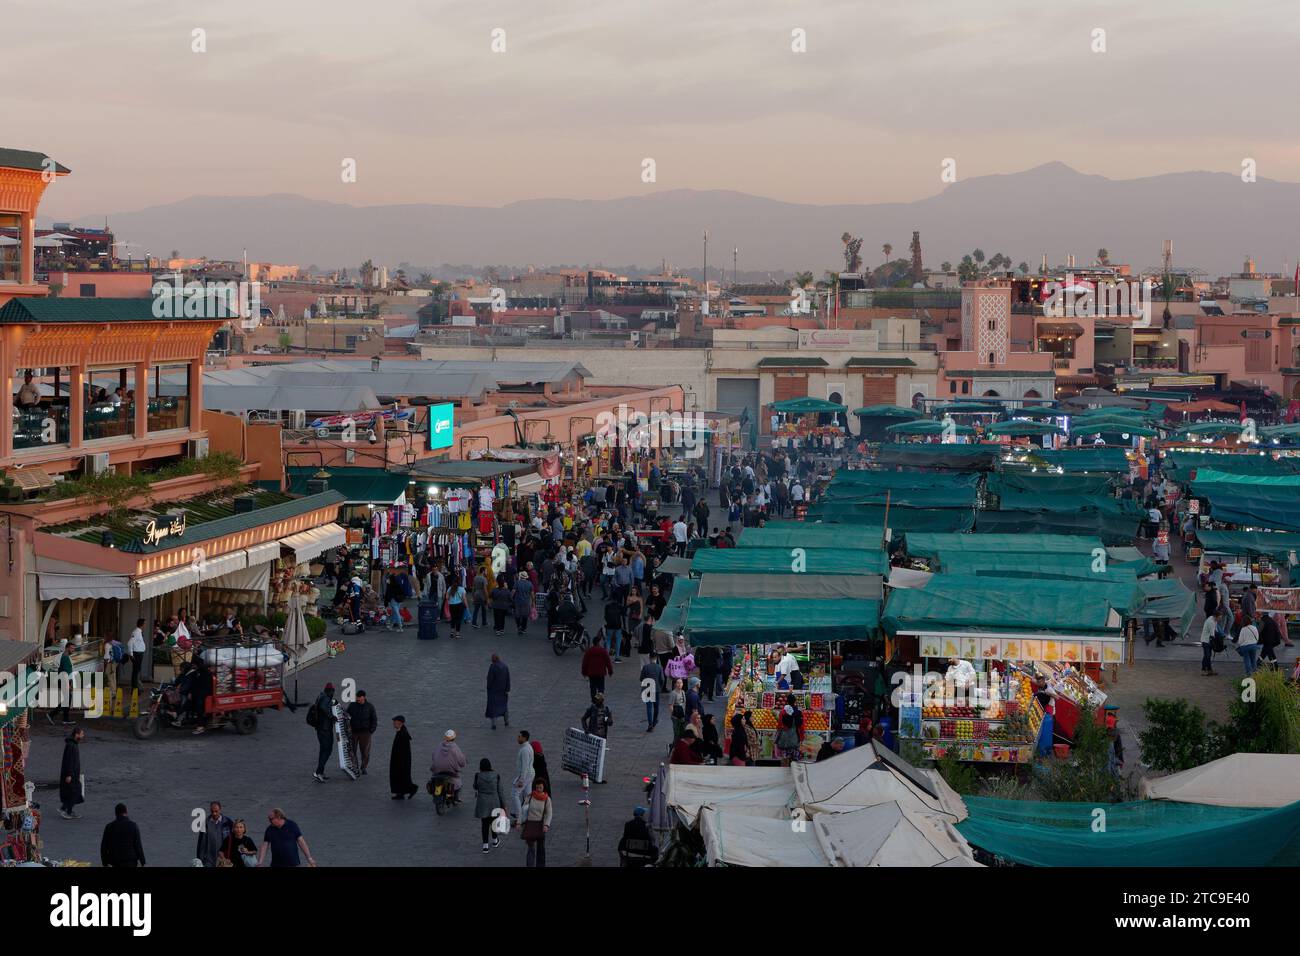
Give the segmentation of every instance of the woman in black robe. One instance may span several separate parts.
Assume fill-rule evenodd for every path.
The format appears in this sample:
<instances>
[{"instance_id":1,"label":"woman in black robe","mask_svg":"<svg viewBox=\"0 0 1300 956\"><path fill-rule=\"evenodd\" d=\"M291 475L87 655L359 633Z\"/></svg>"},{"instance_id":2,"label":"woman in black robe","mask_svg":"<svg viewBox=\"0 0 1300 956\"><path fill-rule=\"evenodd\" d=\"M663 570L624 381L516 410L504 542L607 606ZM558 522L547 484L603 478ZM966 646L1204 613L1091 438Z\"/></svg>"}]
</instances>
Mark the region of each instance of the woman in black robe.
<instances>
[{"instance_id":1,"label":"woman in black robe","mask_svg":"<svg viewBox=\"0 0 1300 956\"><path fill-rule=\"evenodd\" d=\"M412 761L411 746L412 737L405 726L404 717L399 715L392 720L396 732L390 755L390 791L394 800L413 797L419 790L411 778Z\"/></svg>"}]
</instances>

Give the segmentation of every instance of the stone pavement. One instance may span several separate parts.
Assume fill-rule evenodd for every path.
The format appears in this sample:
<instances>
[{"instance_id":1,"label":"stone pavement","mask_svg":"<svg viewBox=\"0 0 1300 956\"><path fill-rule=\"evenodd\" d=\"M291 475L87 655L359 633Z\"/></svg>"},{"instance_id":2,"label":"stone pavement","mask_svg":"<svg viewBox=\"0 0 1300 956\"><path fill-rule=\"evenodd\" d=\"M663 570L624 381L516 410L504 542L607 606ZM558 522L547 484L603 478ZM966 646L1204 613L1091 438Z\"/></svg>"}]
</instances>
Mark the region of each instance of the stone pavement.
<instances>
[{"instance_id":1,"label":"stone pavement","mask_svg":"<svg viewBox=\"0 0 1300 956\"><path fill-rule=\"evenodd\" d=\"M151 741L137 741L123 720L84 721L88 736L81 746L88 793L80 821L59 818L56 786L64 731L37 715L28 769L44 812L42 832L48 856L99 862L99 839L117 801L124 801L141 830L149 864L185 866L193 859L196 839L190 830L191 812L218 798L229 816L248 820L250 834L260 843L268 810L277 805L299 824L319 865L450 866L523 866L526 848L516 832L489 854L483 854L472 799L437 818L424 791L408 802L390 800L387 774L392 715L405 714L413 740L413 778L423 787L431 753L447 728L454 728L470 765L464 778L467 788L481 757L488 757L508 788L513 772L517 729L527 729L544 747L556 802L554 823L547 840L549 865L576 865L586 850L580 779L559 769L563 730L578 725L590 698L575 649L558 658L546 639L544 619L531 624L527 635L517 637L511 620L503 638L466 626L457 642L448 638L445 621L437 641L418 641L413 626L400 633L373 631L346 638L346 652L309 668L299 677L298 700L311 701L326 682L353 678L376 707L380 721L372 749L370 774L352 782L331 762L324 785L313 779L317 745L303 709L264 713L256 734L242 738L228 729L199 736L163 727ZM607 702L614 714L604 785L592 784L591 854L594 865L617 866L617 843L635 805L646 803L642 777L653 774L671 742L671 723L665 712L653 735L646 733L638 680L640 661L634 656L617 666L607 685ZM484 716L486 674L492 652L499 653L511 669L510 728L491 730ZM603 605L597 587L589 604L587 629L594 634ZM723 701L705 707L721 717Z\"/></svg>"}]
</instances>

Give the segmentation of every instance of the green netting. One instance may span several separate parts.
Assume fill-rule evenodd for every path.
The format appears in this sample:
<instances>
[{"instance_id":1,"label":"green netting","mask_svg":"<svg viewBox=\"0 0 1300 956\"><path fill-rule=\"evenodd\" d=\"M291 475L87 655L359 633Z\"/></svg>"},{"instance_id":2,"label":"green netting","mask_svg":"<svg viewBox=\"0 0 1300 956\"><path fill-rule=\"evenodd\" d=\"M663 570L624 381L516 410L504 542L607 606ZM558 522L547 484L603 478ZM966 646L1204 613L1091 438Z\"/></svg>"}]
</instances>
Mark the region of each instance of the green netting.
<instances>
[{"instance_id":1,"label":"green netting","mask_svg":"<svg viewBox=\"0 0 1300 956\"><path fill-rule=\"evenodd\" d=\"M785 547L758 547L723 549L710 548L697 551L692 562L692 573L698 573L827 574L882 575L886 568L885 557L878 538L874 548L867 550L822 548L806 550L802 556L794 554L799 546Z\"/></svg>"},{"instance_id":2,"label":"green netting","mask_svg":"<svg viewBox=\"0 0 1300 956\"><path fill-rule=\"evenodd\" d=\"M1065 635L1116 634L1119 627L1111 621L1110 609L1120 587L1093 582L939 574L932 577L924 588L897 588L890 593L881 622L887 631L936 631L1056 633Z\"/></svg>"},{"instance_id":3,"label":"green netting","mask_svg":"<svg viewBox=\"0 0 1300 956\"><path fill-rule=\"evenodd\" d=\"M1300 802L1276 809L1248 809L1158 801L1144 801L1099 805L1105 813L1105 829L1095 826L1097 803L1055 803L964 797L970 816L956 827L973 846L1022 865L1110 867L1155 866L1183 867L1288 866L1300 865Z\"/></svg>"},{"instance_id":4,"label":"green netting","mask_svg":"<svg viewBox=\"0 0 1300 956\"><path fill-rule=\"evenodd\" d=\"M1108 494L1113 480L1109 475L1075 475L1035 472L1019 469L1005 469L1000 472L989 476L985 485L990 494L1002 495L1008 490L1061 494Z\"/></svg>"},{"instance_id":5,"label":"green netting","mask_svg":"<svg viewBox=\"0 0 1300 956\"><path fill-rule=\"evenodd\" d=\"M833 641L866 639L878 626L880 602L875 600L851 600L841 599L755 600L748 598L697 598L691 601L687 612L685 628L690 643L697 646L706 645L773 643L791 641Z\"/></svg>"},{"instance_id":6,"label":"green netting","mask_svg":"<svg viewBox=\"0 0 1300 956\"><path fill-rule=\"evenodd\" d=\"M888 526L896 532L922 531L939 532L970 531L975 522L975 511L970 508L916 508L894 505L892 501L888 513ZM881 505L844 502L827 502L813 507L808 514L809 518L832 524L864 525L882 527L885 523L885 506Z\"/></svg>"},{"instance_id":7,"label":"green netting","mask_svg":"<svg viewBox=\"0 0 1300 956\"><path fill-rule=\"evenodd\" d=\"M774 411L779 413L796 414L821 413L843 412L847 410L847 406L819 398L803 397L774 402L768 406Z\"/></svg>"},{"instance_id":8,"label":"green netting","mask_svg":"<svg viewBox=\"0 0 1300 956\"><path fill-rule=\"evenodd\" d=\"M1067 554L1090 555L1095 549L1104 547L1101 539L1095 536L1080 536L1045 534L992 534L907 533L905 537L906 551L914 557L935 558L941 554L964 552L980 554L987 553Z\"/></svg>"},{"instance_id":9,"label":"green netting","mask_svg":"<svg viewBox=\"0 0 1300 956\"><path fill-rule=\"evenodd\" d=\"M999 446L960 444L887 444L881 445L876 454L876 462L881 465L932 468L969 472L990 470L999 459L1001 450Z\"/></svg>"},{"instance_id":10,"label":"green netting","mask_svg":"<svg viewBox=\"0 0 1300 956\"><path fill-rule=\"evenodd\" d=\"M1078 448L1058 451L1044 450L1038 455L1054 466L1062 467L1067 473L1092 472L1127 473L1130 469L1124 450L1115 448Z\"/></svg>"},{"instance_id":11,"label":"green netting","mask_svg":"<svg viewBox=\"0 0 1300 956\"><path fill-rule=\"evenodd\" d=\"M743 529L737 542L739 549L756 548L774 548L789 549L799 547L807 549L822 549L879 550L882 546L884 528L865 525L829 525L810 522L781 521L769 523L766 527Z\"/></svg>"}]
</instances>

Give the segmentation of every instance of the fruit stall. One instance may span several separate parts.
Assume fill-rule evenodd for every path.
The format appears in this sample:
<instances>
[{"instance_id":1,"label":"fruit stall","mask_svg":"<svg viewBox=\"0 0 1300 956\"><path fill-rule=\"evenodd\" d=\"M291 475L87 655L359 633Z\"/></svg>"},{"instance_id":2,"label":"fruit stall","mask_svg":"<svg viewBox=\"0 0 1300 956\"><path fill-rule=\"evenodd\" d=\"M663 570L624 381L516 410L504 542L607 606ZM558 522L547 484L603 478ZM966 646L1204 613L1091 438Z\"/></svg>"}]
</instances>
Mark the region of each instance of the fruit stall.
<instances>
[{"instance_id":1,"label":"fruit stall","mask_svg":"<svg viewBox=\"0 0 1300 956\"><path fill-rule=\"evenodd\" d=\"M951 755L964 762L1023 763L1033 761L1044 716L1044 709L1035 696L1031 676L1010 665L1003 672L993 668L986 694L982 689L965 698L959 692L949 692L942 683L935 685L936 693L922 697L918 705L901 707L900 737L916 739L929 758L936 759Z\"/></svg>"},{"instance_id":2,"label":"fruit stall","mask_svg":"<svg viewBox=\"0 0 1300 956\"><path fill-rule=\"evenodd\" d=\"M759 747L753 760L777 760L775 742L779 727L779 713L789 694L794 694L796 704L803 713L805 735L800 749L804 759L814 760L821 747L831 736L833 714L836 704L836 695L831 692L831 677L819 668L812 670L806 678L805 688L798 690L777 690L775 677L761 672L761 668L755 666L754 651L763 648L758 645L746 648L734 668L727 689L727 701L724 725L729 741L732 717L738 712L751 711L753 724L758 733Z\"/></svg>"}]
</instances>

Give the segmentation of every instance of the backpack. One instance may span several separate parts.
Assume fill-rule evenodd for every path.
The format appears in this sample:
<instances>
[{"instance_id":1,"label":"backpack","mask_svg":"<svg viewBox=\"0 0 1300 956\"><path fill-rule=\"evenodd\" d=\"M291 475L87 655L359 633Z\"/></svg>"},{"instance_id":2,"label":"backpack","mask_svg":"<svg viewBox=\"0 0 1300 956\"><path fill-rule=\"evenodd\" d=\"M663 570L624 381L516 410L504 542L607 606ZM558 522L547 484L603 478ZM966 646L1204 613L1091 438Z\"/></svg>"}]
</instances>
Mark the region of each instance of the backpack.
<instances>
[{"instance_id":1,"label":"backpack","mask_svg":"<svg viewBox=\"0 0 1300 956\"><path fill-rule=\"evenodd\" d=\"M112 643L110 651L110 660L114 663L119 663L123 661L124 657L124 651L122 645L116 641Z\"/></svg>"},{"instance_id":2,"label":"backpack","mask_svg":"<svg viewBox=\"0 0 1300 956\"><path fill-rule=\"evenodd\" d=\"M319 708L316 703L312 703L308 709L306 715L306 721L308 725L314 728L318 728L321 723L321 713Z\"/></svg>"}]
</instances>

